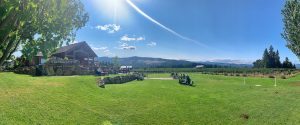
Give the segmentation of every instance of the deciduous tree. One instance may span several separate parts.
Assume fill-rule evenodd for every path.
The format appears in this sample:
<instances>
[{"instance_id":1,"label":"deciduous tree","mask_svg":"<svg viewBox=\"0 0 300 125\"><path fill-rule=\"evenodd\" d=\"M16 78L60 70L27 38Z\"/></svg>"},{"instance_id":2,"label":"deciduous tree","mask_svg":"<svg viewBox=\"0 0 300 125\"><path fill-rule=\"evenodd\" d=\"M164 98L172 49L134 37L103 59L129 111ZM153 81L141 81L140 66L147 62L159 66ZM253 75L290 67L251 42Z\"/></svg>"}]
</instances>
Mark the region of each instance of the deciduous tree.
<instances>
[{"instance_id":1,"label":"deciduous tree","mask_svg":"<svg viewBox=\"0 0 300 125\"><path fill-rule=\"evenodd\" d=\"M26 58L30 58L36 54L40 51L46 56L53 52L57 47L62 45L64 42L68 43L74 39L75 33L79 28L83 27L88 20L88 14L84 11L84 7L80 0L1 0L0 9L0 65L2 65L5 60L10 57L12 53L16 51L19 46L22 45L22 52Z\"/></svg>"},{"instance_id":2,"label":"deciduous tree","mask_svg":"<svg viewBox=\"0 0 300 125\"><path fill-rule=\"evenodd\" d=\"M284 24L284 30L282 34L283 38L285 39L287 43L287 47L295 54L300 58L300 0L286 0L285 6L284 7L282 11L282 14L284 18L283 20Z\"/></svg>"}]
</instances>

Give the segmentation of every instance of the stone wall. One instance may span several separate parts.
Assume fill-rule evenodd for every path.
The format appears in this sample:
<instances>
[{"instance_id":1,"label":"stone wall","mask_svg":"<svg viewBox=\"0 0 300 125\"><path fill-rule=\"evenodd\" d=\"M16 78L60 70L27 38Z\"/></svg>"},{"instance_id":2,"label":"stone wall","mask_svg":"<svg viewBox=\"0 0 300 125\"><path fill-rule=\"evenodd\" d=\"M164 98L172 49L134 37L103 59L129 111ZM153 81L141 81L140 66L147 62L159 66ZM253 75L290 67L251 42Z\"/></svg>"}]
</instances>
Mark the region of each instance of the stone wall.
<instances>
[{"instance_id":1,"label":"stone wall","mask_svg":"<svg viewBox=\"0 0 300 125\"><path fill-rule=\"evenodd\" d=\"M100 87L105 85L106 84L121 84L129 82L136 80L140 81L144 80L144 74L136 73L135 73L128 75L124 76L108 77L103 78L105 79L101 79L97 82L99 82L99 85Z\"/></svg>"},{"instance_id":2,"label":"stone wall","mask_svg":"<svg viewBox=\"0 0 300 125\"><path fill-rule=\"evenodd\" d=\"M94 75L96 67L88 66L84 66L80 65L79 61L75 60L68 60L57 58L51 58L43 65L34 66L26 67L21 67L17 68L14 72L20 74L26 74L34 76L61 76L80 75Z\"/></svg>"}]
</instances>

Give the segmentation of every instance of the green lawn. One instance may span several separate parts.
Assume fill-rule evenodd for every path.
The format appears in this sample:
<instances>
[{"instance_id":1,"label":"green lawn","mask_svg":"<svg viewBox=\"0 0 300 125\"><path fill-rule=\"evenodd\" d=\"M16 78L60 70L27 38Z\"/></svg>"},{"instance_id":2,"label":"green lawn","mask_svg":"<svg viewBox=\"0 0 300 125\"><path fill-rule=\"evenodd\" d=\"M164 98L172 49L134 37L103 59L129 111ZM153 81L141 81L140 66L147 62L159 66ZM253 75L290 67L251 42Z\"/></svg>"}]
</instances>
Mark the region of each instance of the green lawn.
<instances>
[{"instance_id":1,"label":"green lawn","mask_svg":"<svg viewBox=\"0 0 300 125\"><path fill-rule=\"evenodd\" d=\"M11 73L0 73L0 124L52 124L56 125L61 124L173 124L233 124L251 124L255 125L270 124L300 124L300 76L285 80L279 79L277 87L274 87L274 80L266 78L247 78L245 86L242 77L233 77L217 76L197 74L190 74L192 79L195 83L196 87L183 86L178 84L176 80L146 80L141 82L135 81L127 84L117 85L107 85L105 89L97 87L96 80L97 77L91 76L57 77L34 77L23 75L18 75ZM169 74L150 75L148 77L168 77ZM241 116L243 114L249 116L249 120ZM263 85L258 87L254 85Z\"/></svg>"}]
</instances>

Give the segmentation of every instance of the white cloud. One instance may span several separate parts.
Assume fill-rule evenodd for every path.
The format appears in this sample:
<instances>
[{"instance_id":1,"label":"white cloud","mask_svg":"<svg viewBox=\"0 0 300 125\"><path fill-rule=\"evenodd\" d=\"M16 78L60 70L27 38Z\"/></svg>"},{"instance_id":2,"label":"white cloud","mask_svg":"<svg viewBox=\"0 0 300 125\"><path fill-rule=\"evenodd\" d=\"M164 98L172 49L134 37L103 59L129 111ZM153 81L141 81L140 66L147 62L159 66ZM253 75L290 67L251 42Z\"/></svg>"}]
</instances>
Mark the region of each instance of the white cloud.
<instances>
[{"instance_id":1,"label":"white cloud","mask_svg":"<svg viewBox=\"0 0 300 125\"><path fill-rule=\"evenodd\" d=\"M109 48L107 47L93 47L93 50L107 50Z\"/></svg>"},{"instance_id":2,"label":"white cloud","mask_svg":"<svg viewBox=\"0 0 300 125\"><path fill-rule=\"evenodd\" d=\"M136 46L126 46L121 49L125 50L136 50Z\"/></svg>"},{"instance_id":3,"label":"white cloud","mask_svg":"<svg viewBox=\"0 0 300 125\"><path fill-rule=\"evenodd\" d=\"M127 42L132 41L144 41L145 39L145 37L140 37L142 36L138 37L130 37L127 35L125 35L121 37L120 40L123 41Z\"/></svg>"},{"instance_id":4,"label":"white cloud","mask_svg":"<svg viewBox=\"0 0 300 125\"><path fill-rule=\"evenodd\" d=\"M126 50L136 50L136 46L132 46L127 44L128 43L121 43L119 49Z\"/></svg>"},{"instance_id":5,"label":"white cloud","mask_svg":"<svg viewBox=\"0 0 300 125\"><path fill-rule=\"evenodd\" d=\"M106 56L110 56L114 54L108 49L110 48L107 47L94 47L93 45L92 49L96 52L98 52L105 55Z\"/></svg>"},{"instance_id":6,"label":"white cloud","mask_svg":"<svg viewBox=\"0 0 300 125\"><path fill-rule=\"evenodd\" d=\"M127 36L129 35L125 35L121 37L121 41L135 41L135 38L131 38Z\"/></svg>"},{"instance_id":7,"label":"white cloud","mask_svg":"<svg viewBox=\"0 0 300 125\"><path fill-rule=\"evenodd\" d=\"M155 42L151 42L147 44L147 45L151 47L154 47L158 44Z\"/></svg>"},{"instance_id":8,"label":"white cloud","mask_svg":"<svg viewBox=\"0 0 300 125\"><path fill-rule=\"evenodd\" d=\"M110 50L106 49L102 52L106 53L110 53Z\"/></svg>"},{"instance_id":9,"label":"white cloud","mask_svg":"<svg viewBox=\"0 0 300 125\"><path fill-rule=\"evenodd\" d=\"M121 45L119 46L124 47L129 45L126 43L121 43Z\"/></svg>"},{"instance_id":10,"label":"white cloud","mask_svg":"<svg viewBox=\"0 0 300 125\"><path fill-rule=\"evenodd\" d=\"M139 37L135 39L138 41L144 41L146 39L143 37Z\"/></svg>"},{"instance_id":11,"label":"white cloud","mask_svg":"<svg viewBox=\"0 0 300 125\"><path fill-rule=\"evenodd\" d=\"M116 24L106 24L108 25L104 25L102 26L100 25L96 26L96 29L104 31L108 31L107 32L112 34L113 33L118 32L121 28L121 26Z\"/></svg>"}]
</instances>

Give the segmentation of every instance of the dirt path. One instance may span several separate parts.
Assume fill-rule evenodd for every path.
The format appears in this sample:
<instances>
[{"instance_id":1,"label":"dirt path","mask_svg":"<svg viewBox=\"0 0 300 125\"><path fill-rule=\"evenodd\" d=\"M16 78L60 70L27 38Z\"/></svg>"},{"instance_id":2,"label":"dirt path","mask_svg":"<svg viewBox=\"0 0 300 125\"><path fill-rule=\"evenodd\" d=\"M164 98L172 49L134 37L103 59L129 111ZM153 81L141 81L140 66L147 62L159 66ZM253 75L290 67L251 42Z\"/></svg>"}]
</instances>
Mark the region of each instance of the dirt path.
<instances>
[{"instance_id":1,"label":"dirt path","mask_svg":"<svg viewBox=\"0 0 300 125\"><path fill-rule=\"evenodd\" d=\"M173 80L173 78L146 78L144 79L155 80Z\"/></svg>"}]
</instances>

